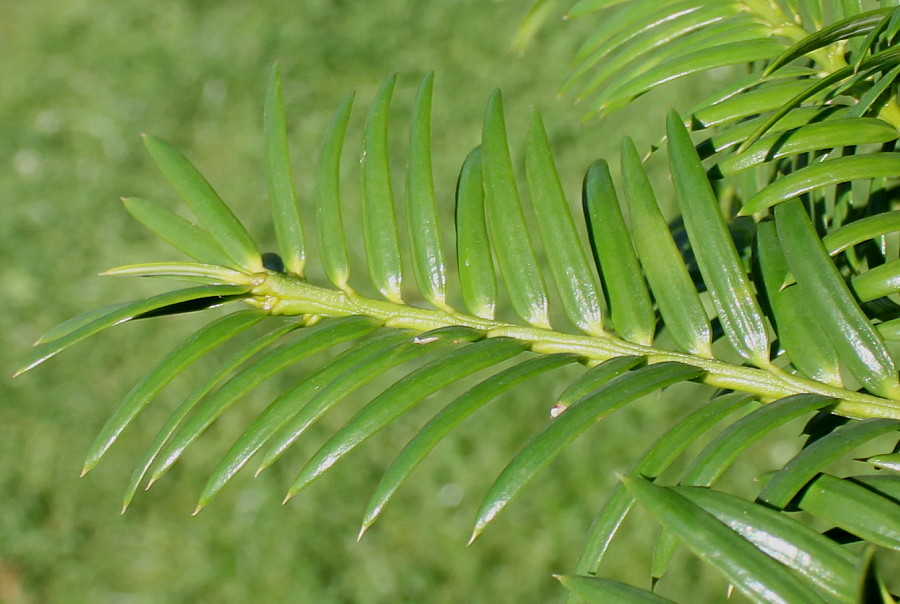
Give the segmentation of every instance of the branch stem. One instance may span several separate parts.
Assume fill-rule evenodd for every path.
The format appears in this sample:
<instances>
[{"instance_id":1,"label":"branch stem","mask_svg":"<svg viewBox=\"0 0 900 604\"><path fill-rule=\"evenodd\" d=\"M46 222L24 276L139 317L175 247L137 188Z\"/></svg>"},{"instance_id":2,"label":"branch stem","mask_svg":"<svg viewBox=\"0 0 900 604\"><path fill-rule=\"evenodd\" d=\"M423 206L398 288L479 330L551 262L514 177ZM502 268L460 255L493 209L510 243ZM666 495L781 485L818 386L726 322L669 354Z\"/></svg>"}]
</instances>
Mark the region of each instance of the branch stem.
<instances>
[{"instance_id":1,"label":"branch stem","mask_svg":"<svg viewBox=\"0 0 900 604\"><path fill-rule=\"evenodd\" d=\"M713 387L751 393L768 402L801 393L813 393L837 399L833 413L861 420L874 417L900 419L900 401L883 398L835 387L781 371L774 367L749 367L628 342L609 334L602 337L566 333L554 330L485 319L453 311L422 308L375 299L314 285L293 275L265 272L252 275L251 280L254 286L250 303L274 315L318 315L324 317L363 315L382 321L386 327L405 329L423 332L444 327L463 326L484 332L485 337L510 337L527 343L533 352L544 354L563 353L575 354L594 364L622 356L642 356L651 364L673 361L699 368L706 373L698 380Z\"/></svg>"}]
</instances>

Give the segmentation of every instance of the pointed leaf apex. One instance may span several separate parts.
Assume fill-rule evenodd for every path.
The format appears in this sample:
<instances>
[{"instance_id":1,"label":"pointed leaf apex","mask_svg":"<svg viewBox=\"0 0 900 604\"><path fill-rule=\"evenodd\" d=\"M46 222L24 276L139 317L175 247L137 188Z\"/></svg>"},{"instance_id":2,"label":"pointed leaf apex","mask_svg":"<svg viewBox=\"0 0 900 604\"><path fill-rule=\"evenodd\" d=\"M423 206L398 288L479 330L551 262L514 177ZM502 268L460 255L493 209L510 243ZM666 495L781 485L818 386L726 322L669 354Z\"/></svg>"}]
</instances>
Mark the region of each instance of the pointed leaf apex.
<instances>
[{"instance_id":1,"label":"pointed leaf apex","mask_svg":"<svg viewBox=\"0 0 900 604\"><path fill-rule=\"evenodd\" d=\"M357 543L359 543L368 529L370 525L368 525L364 523L361 527L357 536Z\"/></svg>"},{"instance_id":2,"label":"pointed leaf apex","mask_svg":"<svg viewBox=\"0 0 900 604\"><path fill-rule=\"evenodd\" d=\"M284 498L281 503L283 504L281 505L285 505L294 497L295 493L289 492Z\"/></svg>"},{"instance_id":3,"label":"pointed leaf apex","mask_svg":"<svg viewBox=\"0 0 900 604\"><path fill-rule=\"evenodd\" d=\"M199 514L199 512L203 509L204 505L198 504L191 514L191 516L195 516Z\"/></svg>"}]
</instances>

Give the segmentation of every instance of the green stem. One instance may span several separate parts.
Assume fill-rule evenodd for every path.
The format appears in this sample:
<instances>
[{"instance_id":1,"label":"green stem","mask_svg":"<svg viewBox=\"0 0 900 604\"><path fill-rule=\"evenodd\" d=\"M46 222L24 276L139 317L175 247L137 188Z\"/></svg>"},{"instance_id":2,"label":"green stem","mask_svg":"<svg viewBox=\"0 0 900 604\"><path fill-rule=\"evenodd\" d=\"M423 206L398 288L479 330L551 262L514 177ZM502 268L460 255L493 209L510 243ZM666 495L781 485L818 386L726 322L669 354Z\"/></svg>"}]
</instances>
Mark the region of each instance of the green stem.
<instances>
[{"instance_id":1,"label":"green stem","mask_svg":"<svg viewBox=\"0 0 900 604\"><path fill-rule=\"evenodd\" d=\"M597 363L621 356L640 356L646 358L648 364L673 361L702 369L705 373L699 381L714 387L751 393L769 401L800 393L814 393L838 399L834 412L848 417L861 419L877 417L900 419L900 402L842 389L784 372L771 365L763 368L740 366L718 360L631 343L611 335L600 337L564 333L553 330L490 320L450 311L421 308L363 297L359 295L313 285L295 276L277 273L257 273L250 278L254 287L250 303L274 315L308 315L326 317L364 315L382 321L386 327L406 329L422 332L449 326L465 326L484 332L486 337L510 337L527 343L532 351L543 354L562 353L576 354L589 362Z\"/></svg>"}]
</instances>

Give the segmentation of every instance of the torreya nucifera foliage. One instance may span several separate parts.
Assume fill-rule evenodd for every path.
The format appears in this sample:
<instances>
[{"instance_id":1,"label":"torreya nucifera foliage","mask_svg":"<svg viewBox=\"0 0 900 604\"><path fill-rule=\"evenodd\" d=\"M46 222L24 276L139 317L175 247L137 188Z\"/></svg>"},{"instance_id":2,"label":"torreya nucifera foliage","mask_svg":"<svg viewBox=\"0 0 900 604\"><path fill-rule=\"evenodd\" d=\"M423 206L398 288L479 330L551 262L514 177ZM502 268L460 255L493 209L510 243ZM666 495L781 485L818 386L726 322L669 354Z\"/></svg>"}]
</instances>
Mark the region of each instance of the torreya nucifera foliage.
<instances>
[{"instance_id":1,"label":"torreya nucifera foliage","mask_svg":"<svg viewBox=\"0 0 900 604\"><path fill-rule=\"evenodd\" d=\"M596 19L596 29L577 52L575 69L561 87L600 119L675 78L720 68L746 66L695 107L671 109L657 145L643 153L625 138L618 158L598 158L585 172L579 216L563 192L543 118L533 113L524 147L524 175L516 175L500 91L487 99L481 143L467 156L457 175L452 243L440 222L432 168L431 112L434 78L429 72L420 83L410 117L404 199L395 197L386 135L396 77L388 77L369 107L362 137L360 170L366 271L351 264L342 214L341 165L354 97L341 101L320 148L313 216L301 215L293 184L280 74L273 68L265 102L265 168L278 253L264 253L208 182L180 151L153 135L144 136L146 148L197 220L189 222L160 203L128 197L125 210L192 261L130 265L111 269L106 275L175 278L192 286L86 313L47 332L20 373L114 324L226 306L232 312L218 315L154 365L113 413L87 454L83 472L89 472L164 387L201 357L247 332L257 334L232 360L204 379L161 427L126 487L125 508L141 484L158 480L202 433L256 385L302 360L341 346L341 352L285 390L248 423L200 492L198 512L259 452L259 471L273 464L326 412L376 378L402 367L399 376L331 435L288 485L287 498L294 497L360 444L433 394L459 382L470 386L415 433L386 470L364 513L360 538L419 462L461 422L505 392L564 366L583 365L578 378L562 387L544 426L510 461L489 488L478 510L471 539L486 529L530 480L576 438L615 411L646 395L687 380L708 385L708 399L662 432L622 477L586 534L579 561L558 578L576 601L667 602L662 596L603 576L605 555L630 509L639 505L661 526L650 571L653 582L663 576L679 544L689 549L753 602L894 602L874 563L874 553L900 550L900 449L896 444L860 460L860 474L830 474L832 462L851 459L859 446L898 438L900 397L894 342L900 339L897 179L900 175L898 82L900 10L887 0L865 11L862 2L770 1L582 0L567 8L569 18ZM788 462L758 480L753 500L717 488L717 481L749 447L792 420L807 418L806 437ZM691 253L687 260L656 202L662 196L675 199ZM562 3L542 0L525 16L520 44ZM672 187L654 187L644 167L665 150ZM708 446L677 467L698 434L708 438ZM307 261L319 262L328 282L306 279ZM733 237L737 215L750 225L752 238ZM352 284L367 279L375 294L363 295ZM567 319L551 320L551 300ZM409 267L400 250L409 242ZM318 255L306 256L313 238Z\"/></svg>"}]
</instances>

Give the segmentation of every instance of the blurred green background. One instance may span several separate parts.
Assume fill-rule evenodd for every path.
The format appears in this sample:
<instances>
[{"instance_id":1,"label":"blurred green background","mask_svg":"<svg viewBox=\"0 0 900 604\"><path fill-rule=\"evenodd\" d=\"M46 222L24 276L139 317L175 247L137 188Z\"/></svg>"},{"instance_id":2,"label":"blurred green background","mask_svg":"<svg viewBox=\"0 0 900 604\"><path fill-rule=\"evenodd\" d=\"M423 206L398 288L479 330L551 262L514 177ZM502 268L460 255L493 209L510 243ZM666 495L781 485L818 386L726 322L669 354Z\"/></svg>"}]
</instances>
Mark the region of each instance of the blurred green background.
<instances>
[{"instance_id":1,"label":"blurred green background","mask_svg":"<svg viewBox=\"0 0 900 604\"><path fill-rule=\"evenodd\" d=\"M658 136L666 106L684 106L705 92L702 78L647 97L610 121L580 123L582 108L555 96L577 45L589 31L591 23L550 23L523 57L508 48L529 1L425 0L193 1L11 0L0 7L0 220L2 324L0 430L0 602L545 602L565 600L551 573L570 570L613 477L667 425L704 398L688 385L630 407L566 451L472 547L465 547L476 506L492 479L546 419L554 397L577 371L573 368L497 401L442 444L389 506L384 518L357 545L356 534L366 500L387 464L414 431L448 396L439 397L373 440L287 506L278 503L298 466L365 398L357 395L298 443L294 453L255 480L247 471L198 517L189 516L208 471L246 424L290 379L328 360L321 357L258 389L209 431L166 478L119 516L120 500L133 466L172 407L191 389L191 375L202 375L228 354L213 355L165 391L94 472L79 481L82 455L114 406L155 360L208 319L202 316L128 324L103 335L13 381L8 379L39 334L68 317L110 303L162 291L168 284L95 277L105 267L180 257L130 219L117 199L130 196L176 201L143 149L138 133L152 132L176 144L192 158L267 250L273 248L261 163L261 109L268 70L277 59L282 69L298 192L308 216L319 140L342 96L356 89L357 104L345 154L347 204L355 202L360 124L377 85L392 72L400 75L394 103L398 149L418 81L428 68L436 72L434 123L435 169L444 224L449 225L457 168L479 138L483 104L493 87L502 88L517 163L531 106L542 109L573 204L585 169L595 157L612 157L624 132L646 145ZM713 579L697 587L697 564L685 556L667 581L672 593L724 595L725 583ZM647 548L621 547L606 572L643 585ZM784 461L784 450L760 452L762 463ZM653 534L645 522L628 525L637 536ZM355 236L356 280L365 272ZM397 172L395 190L402 194L402 172Z\"/></svg>"}]
</instances>

